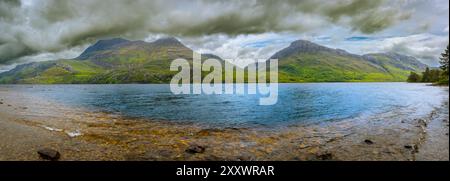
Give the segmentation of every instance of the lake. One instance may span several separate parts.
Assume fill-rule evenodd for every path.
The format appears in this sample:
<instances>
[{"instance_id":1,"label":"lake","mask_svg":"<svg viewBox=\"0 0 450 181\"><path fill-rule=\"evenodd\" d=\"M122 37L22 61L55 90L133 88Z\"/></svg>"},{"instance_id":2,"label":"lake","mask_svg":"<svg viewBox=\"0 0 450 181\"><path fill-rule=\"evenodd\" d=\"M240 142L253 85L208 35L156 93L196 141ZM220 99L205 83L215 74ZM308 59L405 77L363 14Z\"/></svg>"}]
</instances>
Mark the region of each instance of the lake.
<instances>
[{"instance_id":1,"label":"lake","mask_svg":"<svg viewBox=\"0 0 450 181\"><path fill-rule=\"evenodd\" d=\"M430 113L435 107L439 107L448 94L448 88L428 86L424 84L392 83L307 83L303 84L279 84L278 100L277 104L269 106L262 106L257 103L262 95L173 95L168 84L162 84L102 85L0 85L8 90L30 95L75 107L84 108L94 111L103 111L130 117L143 118L151 120L184 121L219 126L248 126L255 125L272 126L298 124L311 124L359 117L363 118L394 111L412 116L422 116Z\"/></svg>"}]
</instances>

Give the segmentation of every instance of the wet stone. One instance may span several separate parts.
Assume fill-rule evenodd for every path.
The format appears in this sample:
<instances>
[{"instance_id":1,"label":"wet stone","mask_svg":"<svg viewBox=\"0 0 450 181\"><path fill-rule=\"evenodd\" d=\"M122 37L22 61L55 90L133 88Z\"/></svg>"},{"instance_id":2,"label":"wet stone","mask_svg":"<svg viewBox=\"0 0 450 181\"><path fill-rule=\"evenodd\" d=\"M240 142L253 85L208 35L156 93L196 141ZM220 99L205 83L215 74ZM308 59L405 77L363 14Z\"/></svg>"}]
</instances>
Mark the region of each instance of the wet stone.
<instances>
[{"instance_id":1,"label":"wet stone","mask_svg":"<svg viewBox=\"0 0 450 181\"><path fill-rule=\"evenodd\" d=\"M427 121L423 119L419 119L418 122L420 124L424 126L427 126Z\"/></svg>"}]
</instances>

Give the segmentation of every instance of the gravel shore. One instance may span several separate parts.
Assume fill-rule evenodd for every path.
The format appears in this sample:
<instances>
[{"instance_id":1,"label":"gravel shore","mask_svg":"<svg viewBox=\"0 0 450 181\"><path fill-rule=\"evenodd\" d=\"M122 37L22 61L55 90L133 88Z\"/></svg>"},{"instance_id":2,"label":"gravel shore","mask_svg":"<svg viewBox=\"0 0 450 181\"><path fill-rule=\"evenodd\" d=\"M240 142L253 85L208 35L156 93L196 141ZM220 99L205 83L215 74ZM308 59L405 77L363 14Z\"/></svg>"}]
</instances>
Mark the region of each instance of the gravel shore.
<instances>
[{"instance_id":1,"label":"gravel shore","mask_svg":"<svg viewBox=\"0 0 450 181\"><path fill-rule=\"evenodd\" d=\"M17 93L10 91L6 88L0 88L0 160L43 160L36 151L45 148L49 148L58 151L61 155L60 160L133 160L144 161L169 160L355 160L449 160L448 111L448 97L443 102L442 106L435 109L427 117L410 117L407 110L401 110L393 111L368 117L363 117L310 125L293 125L280 128L255 127L249 128L217 128L191 123L170 123L165 121L124 118L118 115L90 111L58 104L47 100Z\"/></svg>"}]
</instances>

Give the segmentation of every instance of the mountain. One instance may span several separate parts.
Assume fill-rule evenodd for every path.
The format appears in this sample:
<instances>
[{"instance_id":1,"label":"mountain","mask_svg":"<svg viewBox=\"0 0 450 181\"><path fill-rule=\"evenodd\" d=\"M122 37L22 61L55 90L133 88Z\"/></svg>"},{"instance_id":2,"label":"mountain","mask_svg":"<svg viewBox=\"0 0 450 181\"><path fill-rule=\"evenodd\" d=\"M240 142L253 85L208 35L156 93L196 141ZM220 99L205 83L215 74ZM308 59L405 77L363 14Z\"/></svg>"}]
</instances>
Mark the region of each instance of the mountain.
<instances>
[{"instance_id":1,"label":"mountain","mask_svg":"<svg viewBox=\"0 0 450 181\"><path fill-rule=\"evenodd\" d=\"M271 59L279 59L279 81L282 82L368 82L405 81L411 71L421 71L427 66L419 62L416 58L391 53L387 54L370 54L361 56L349 53L343 50L329 48L304 40L293 41L289 46L274 54Z\"/></svg>"},{"instance_id":2,"label":"mountain","mask_svg":"<svg viewBox=\"0 0 450 181\"><path fill-rule=\"evenodd\" d=\"M101 40L89 47L78 57L74 59L59 60L33 63L18 66L12 70L0 74L0 83L41 83L45 84L64 83L165 83L170 81L173 75L178 72L170 72L170 64L173 59L178 58L184 58L191 62L193 51L185 46L175 38L163 38L150 43L142 41L129 41L124 39L116 38L115 39Z\"/></svg>"},{"instance_id":3,"label":"mountain","mask_svg":"<svg viewBox=\"0 0 450 181\"><path fill-rule=\"evenodd\" d=\"M37 83L41 84L72 83L93 83L97 84L104 83L168 83L177 72L169 71L171 61L177 58L187 59L192 66L192 57L193 51L174 38L167 38L159 39L153 42L131 41L119 38L105 40L101 40L90 46L76 58L32 63L20 65L9 71L0 74L0 83ZM394 81L405 81L410 71L422 71L426 66L413 57L406 56L394 53L383 53L362 55L362 56L349 53L344 50L328 48L305 40L299 40L293 42L287 47L274 54L271 58L279 59L279 82L341 82ZM225 63L220 57L210 54L202 55L203 60L210 58L218 59Z\"/></svg>"},{"instance_id":4,"label":"mountain","mask_svg":"<svg viewBox=\"0 0 450 181\"><path fill-rule=\"evenodd\" d=\"M113 38L115 39L105 40L101 40L86 49L77 59L83 60L87 59L93 55L95 55L96 52L102 51L110 49L115 46L122 44L129 43L130 41L120 38Z\"/></svg>"}]
</instances>

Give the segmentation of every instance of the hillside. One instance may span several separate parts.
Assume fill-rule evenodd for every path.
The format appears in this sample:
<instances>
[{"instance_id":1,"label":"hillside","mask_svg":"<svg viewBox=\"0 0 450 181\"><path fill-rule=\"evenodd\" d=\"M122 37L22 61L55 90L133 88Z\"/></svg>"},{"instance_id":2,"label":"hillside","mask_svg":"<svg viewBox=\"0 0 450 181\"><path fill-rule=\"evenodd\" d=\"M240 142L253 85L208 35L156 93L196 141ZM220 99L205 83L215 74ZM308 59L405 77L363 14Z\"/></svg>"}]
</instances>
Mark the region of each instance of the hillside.
<instances>
[{"instance_id":1,"label":"hillside","mask_svg":"<svg viewBox=\"0 0 450 181\"><path fill-rule=\"evenodd\" d=\"M279 59L279 72L280 82L375 82L398 81L405 81L411 71L422 71L426 66L413 57L409 57L396 54L373 54L361 56L349 53L343 50L329 48L307 41L299 40L294 42L288 47L278 52L271 57L273 59Z\"/></svg>"},{"instance_id":2,"label":"hillside","mask_svg":"<svg viewBox=\"0 0 450 181\"><path fill-rule=\"evenodd\" d=\"M164 38L151 43L141 41L131 41L120 39L101 40L89 47L78 57L74 59L52 61L32 63L19 66L10 71L0 74L0 83L40 83L44 84L63 83L162 83L169 82L172 77L176 72L169 71L171 60L178 58L184 58L192 61L192 50L186 47L177 40L173 38Z\"/></svg>"},{"instance_id":3,"label":"hillside","mask_svg":"<svg viewBox=\"0 0 450 181\"><path fill-rule=\"evenodd\" d=\"M176 72L169 71L171 61L177 58L184 58L191 61L193 51L174 38L163 38L150 43L142 41L131 41L119 38L101 40L89 47L75 59L58 60L32 63L18 66L12 70L0 74L0 83L16 84L20 83L27 84L33 83L38 84L65 84L92 83L99 84L104 83L108 84L115 83L168 83ZM307 41L299 40L294 42L288 47L274 54L271 58L279 58L279 82L346 82L405 81L410 71L422 71L426 66L414 58L393 53L370 54L361 56L349 53L343 50L329 48ZM202 59L213 58L221 58L211 54L204 54Z\"/></svg>"}]
</instances>

